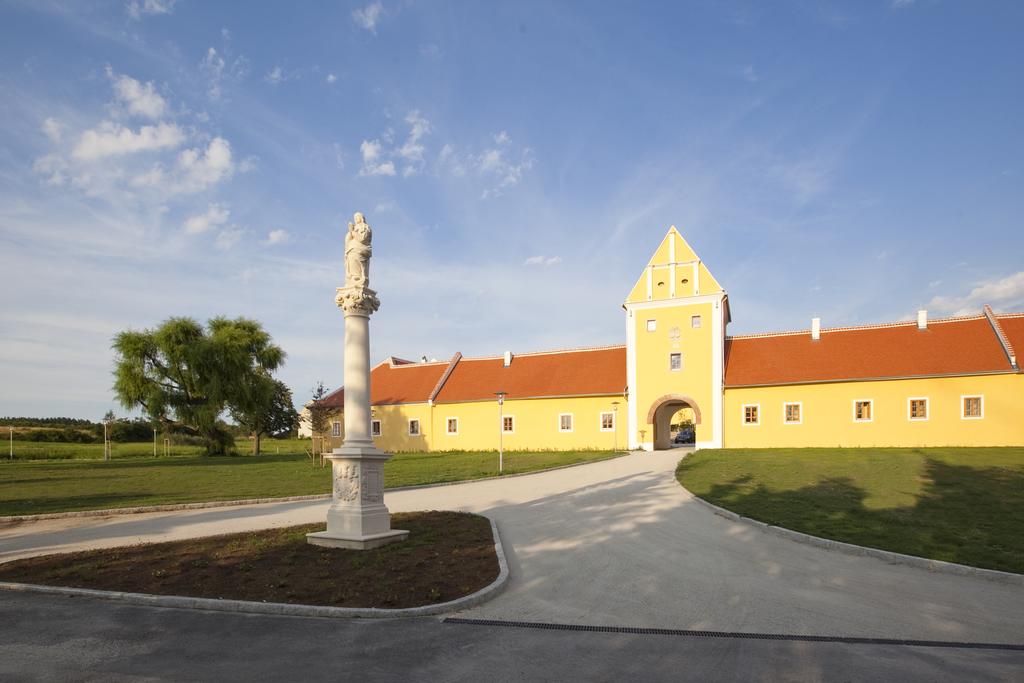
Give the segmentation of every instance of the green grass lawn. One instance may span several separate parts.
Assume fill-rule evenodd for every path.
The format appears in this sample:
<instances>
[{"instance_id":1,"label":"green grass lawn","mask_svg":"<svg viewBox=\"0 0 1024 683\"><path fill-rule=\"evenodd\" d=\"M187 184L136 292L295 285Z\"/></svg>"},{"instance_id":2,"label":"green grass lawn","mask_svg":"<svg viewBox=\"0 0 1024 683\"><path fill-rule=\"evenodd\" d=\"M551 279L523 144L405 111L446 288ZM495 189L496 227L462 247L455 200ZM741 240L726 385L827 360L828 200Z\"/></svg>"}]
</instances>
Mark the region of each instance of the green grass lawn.
<instances>
[{"instance_id":1,"label":"green grass lawn","mask_svg":"<svg viewBox=\"0 0 1024 683\"><path fill-rule=\"evenodd\" d=\"M111 461L79 460L20 462L0 461L0 516L165 504L330 493L330 469L313 465L305 455L274 454L274 441L268 441L263 456L211 457L187 456L163 458L142 457L117 459ZM498 456L496 452L399 453L385 464L385 487L395 487L475 479L498 475ZM579 452L530 452L505 454L505 474L528 472L564 465L613 457L614 453L607 451L583 451Z\"/></svg>"},{"instance_id":2,"label":"green grass lawn","mask_svg":"<svg viewBox=\"0 0 1024 683\"><path fill-rule=\"evenodd\" d=\"M680 462L676 476L687 489L712 503L757 520L822 537L919 556L987 568L1024 573L1024 447L999 448L733 449L699 451Z\"/></svg>"}]
</instances>

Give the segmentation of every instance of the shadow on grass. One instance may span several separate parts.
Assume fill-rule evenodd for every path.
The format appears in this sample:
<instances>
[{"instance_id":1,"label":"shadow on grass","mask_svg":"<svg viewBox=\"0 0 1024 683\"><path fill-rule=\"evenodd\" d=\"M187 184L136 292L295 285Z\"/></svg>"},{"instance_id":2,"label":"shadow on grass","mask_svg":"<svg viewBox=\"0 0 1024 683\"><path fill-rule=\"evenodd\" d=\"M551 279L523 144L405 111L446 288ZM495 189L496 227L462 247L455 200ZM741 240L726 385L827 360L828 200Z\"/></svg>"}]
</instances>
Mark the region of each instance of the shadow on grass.
<instances>
[{"instance_id":1,"label":"shadow on grass","mask_svg":"<svg viewBox=\"0 0 1024 683\"><path fill-rule=\"evenodd\" d=\"M1024 573L1024 482L1024 468L975 468L926 459L923 475L923 489L913 506L874 508L864 505L869 493L848 478L830 478L793 490L772 490L761 484L754 486L750 476L739 477L727 483L715 484L701 498L756 520L826 538L903 553L997 570Z\"/></svg>"}]
</instances>

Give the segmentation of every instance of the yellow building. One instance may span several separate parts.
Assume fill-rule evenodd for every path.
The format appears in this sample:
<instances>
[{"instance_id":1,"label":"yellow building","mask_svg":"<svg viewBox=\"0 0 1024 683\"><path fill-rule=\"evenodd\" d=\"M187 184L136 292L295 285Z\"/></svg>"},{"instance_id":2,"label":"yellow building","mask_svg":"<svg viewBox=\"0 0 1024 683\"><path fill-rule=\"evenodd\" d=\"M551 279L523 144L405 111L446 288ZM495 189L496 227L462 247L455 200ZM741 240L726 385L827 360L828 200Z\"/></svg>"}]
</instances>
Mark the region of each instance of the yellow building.
<instances>
[{"instance_id":1,"label":"yellow building","mask_svg":"<svg viewBox=\"0 0 1024 683\"><path fill-rule=\"evenodd\" d=\"M1024 445L1024 376L1017 364L1013 345L1024 346L1024 314L996 315L987 305L979 315L932 320L921 310L916 321L826 329L815 318L808 330L736 336L726 334L730 318L728 294L674 227L668 231L626 299L626 345L464 359L458 352L450 361L417 363L391 357L371 370L372 431L378 447L389 452L497 449L499 441L509 450L555 450L671 447L671 418L685 410L695 423L697 447ZM340 444L342 420L334 417L332 446ZM326 399L339 410L343 404L343 389Z\"/></svg>"}]
</instances>

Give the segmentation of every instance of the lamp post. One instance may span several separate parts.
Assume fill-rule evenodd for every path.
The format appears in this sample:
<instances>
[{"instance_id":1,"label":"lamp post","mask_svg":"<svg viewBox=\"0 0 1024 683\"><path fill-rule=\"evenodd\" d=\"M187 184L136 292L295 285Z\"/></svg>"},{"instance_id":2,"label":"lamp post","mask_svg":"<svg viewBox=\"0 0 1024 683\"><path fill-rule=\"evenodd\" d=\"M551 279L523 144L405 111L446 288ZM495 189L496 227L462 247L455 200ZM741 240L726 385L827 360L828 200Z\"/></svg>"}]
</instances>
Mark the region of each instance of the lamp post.
<instances>
[{"instance_id":1,"label":"lamp post","mask_svg":"<svg viewBox=\"0 0 1024 683\"><path fill-rule=\"evenodd\" d=\"M499 474L503 472L503 403L507 392L499 391L494 393L498 397L499 413Z\"/></svg>"},{"instance_id":2,"label":"lamp post","mask_svg":"<svg viewBox=\"0 0 1024 683\"><path fill-rule=\"evenodd\" d=\"M617 428L618 424L617 419L617 414L619 403L618 401L613 401L611 405L613 410L613 452L617 451Z\"/></svg>"},{"instance_id":3,"label":"lamp post","mask_svg":"<svg viewBox=\"0 0 1024 683\"><path fill-rule=\"evenodd\" d=\"M11 426L10 428L9 426L10 434L10 458L13 462L14 457L13 450L13 426Z\"/></svg>"},{"instance_id":4,"label":"lamp post","mask_svg":"<svg viewBox=\"0 0 1024 683\"><path fill-rule=\"evenodd\" d=\"M157 429L153 427L153 455L155 459L157 456Z\"/></svg>"}]
</instances>

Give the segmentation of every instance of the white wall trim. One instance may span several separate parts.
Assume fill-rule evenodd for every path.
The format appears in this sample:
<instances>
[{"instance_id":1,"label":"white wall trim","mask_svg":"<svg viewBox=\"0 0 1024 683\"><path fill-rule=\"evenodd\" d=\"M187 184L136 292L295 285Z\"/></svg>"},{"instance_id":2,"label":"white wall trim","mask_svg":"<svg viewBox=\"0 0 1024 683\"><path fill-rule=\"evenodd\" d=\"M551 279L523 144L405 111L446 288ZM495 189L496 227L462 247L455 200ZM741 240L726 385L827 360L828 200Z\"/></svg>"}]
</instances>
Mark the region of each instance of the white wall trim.
<instances>
[{"instance_id":1,"label":"white wall trim","mask_svg":"<svg viewBox=\"0 0 1024 683\"><path fill-rule=\"evenodd\" d=\"M445 434L448 436L458 436L460 431L459 417L455 416L449 416L445 418ZM453 432L449 430L449 421L451 421L454 420L455 424L455 431Z\"/></svg>"},{"instance_id":2,"label":"white wall trim","mask_svg":"<svg viewBox=\"0 0 1024 683\"><path fill-rule=\"evenodd\" d=\"M875 412L874 407L874 402L873 398L858 398L851 401L851 415L853 423L870 423L874 421ZM856 410L857 404L862 402L866 402L870 404L870 417L866 419L858 419L856 415Z\"/></svg>"},{"instance_id":3,"label":"white wall trim","mask_svg":"<svg viewBox=\"0 0 1024 683\"><path fill-rule=\"evenodd\" d=\"M627 331L627 432L626 439L628 448L632 450L638 447L637 383L636 338L636 317L632 309L627 305L626 315Z\"/></svg>"},{"instance_id":4,"label":"white wall trim","mask_svg":"<svg viewBox=\"0 0 1024 683\"><path fill-rule=\"evenodd\" d=\"M803 422L803 411L802 402L796 401L783 401L782 421L784 425L801 425ZM795 421L787 421L787 407L791 405L795 405L799 407L799 420Z\"/></svg>"},{"instance_id":5,"label":"white wall trim","mask_svg":"<svg viewBox=\"0 0 1024 683\"><path fill-rule=\"evenodd\" d=\"M929 397L925 396L920 396L918 397L907 397L907 420L913 422L924 422L930 420L931 408ZM911 408L912 402L916 400L925 400L925 417L921 418L912 417Z\"/></svg>"},{"instance_id":6,"label":"white wall trim","mask_svg":"<svg viewBox=\"0 0 1024 683\"><path fill-rule=\"evenodd\" d=\"M960 401L959 410L962 420L979 420L984 419L985 413L985 400L983 394L967 394L960 396ZM964 400L968 398L980 398L980 409L981 414L978 416L966 416L964 409Z\"/></svg>"}]
</instances>

